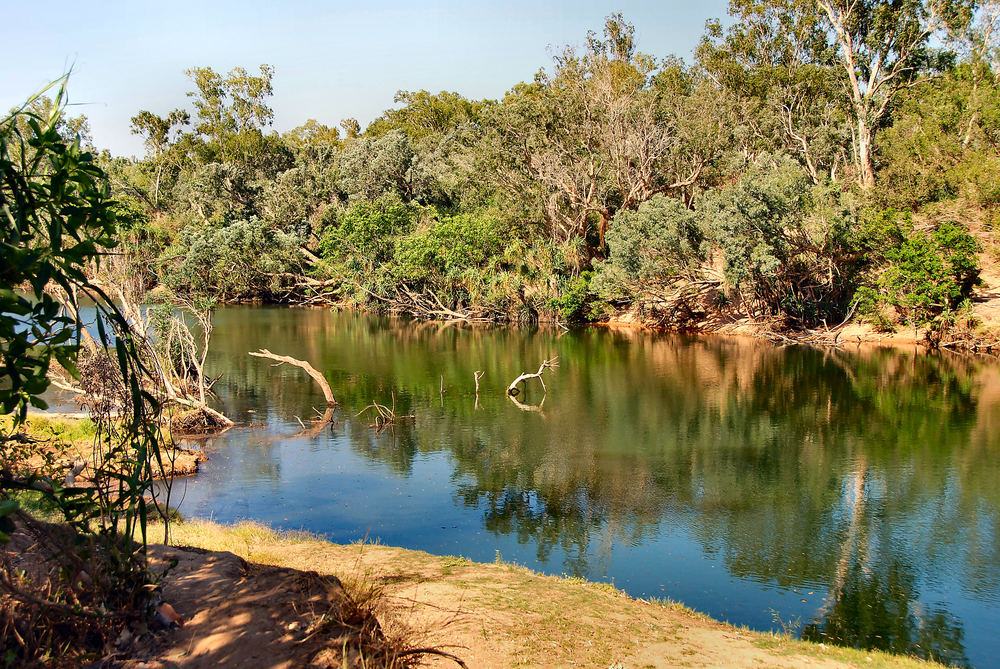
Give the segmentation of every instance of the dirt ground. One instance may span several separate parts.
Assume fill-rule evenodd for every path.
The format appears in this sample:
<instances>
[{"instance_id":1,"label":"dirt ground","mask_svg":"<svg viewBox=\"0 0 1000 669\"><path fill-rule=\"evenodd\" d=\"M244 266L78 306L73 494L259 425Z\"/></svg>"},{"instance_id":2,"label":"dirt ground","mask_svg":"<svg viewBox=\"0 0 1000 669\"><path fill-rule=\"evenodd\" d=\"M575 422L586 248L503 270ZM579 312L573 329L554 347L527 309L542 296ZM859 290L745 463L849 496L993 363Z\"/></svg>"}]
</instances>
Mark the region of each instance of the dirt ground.
<instances>
[{"instance_id":1,"label":"dirt ground","mask_svg":"<svg viewBox=\"0 0 1000 669\"><path fill-rule=\"evenodd\" d=\"M149 667L263 666L274 667L296 666L302 660L295 643L297 626L307 624L301 603L290 608L288 603L302 600L295 586L304 570L337 576L349 596L372 601L384 634L400 647L433 647L460 657L468 667L751 667L930 666L911 659L795 641L786 637L759 633L722 624L677 604L636 600L608 585L541 575L513 564L477 564L460 557L446 557L372 544L334 545L311 537L277 534L255 523L226 527L198 521L174 526L172 543L231 553L199 553L161 547L153 549L158 559L180 556L181 564L168 577L162 594L187 621ZM423 656L425 666L457 666L454 661L439 656Z\"/></svg>"},{"instance_id":2,"label":"dirt ground","mask_svg":"<svg viewBox=\"0 0 1000 669\"><path fill-rule=\"evenodd\" d=\"M271 667L276 668L357 666L365 662L378 667L377 648L364 647L379 625L373 615L355 607L337 578L312 572L248 563L232 553L160 546L151 549L151 563L155 570L174 563L162 587L161 598L183 617L183 624L142 638L134 647L133 658L111 666L139 668Z\"/></svg>"}]
</instances>

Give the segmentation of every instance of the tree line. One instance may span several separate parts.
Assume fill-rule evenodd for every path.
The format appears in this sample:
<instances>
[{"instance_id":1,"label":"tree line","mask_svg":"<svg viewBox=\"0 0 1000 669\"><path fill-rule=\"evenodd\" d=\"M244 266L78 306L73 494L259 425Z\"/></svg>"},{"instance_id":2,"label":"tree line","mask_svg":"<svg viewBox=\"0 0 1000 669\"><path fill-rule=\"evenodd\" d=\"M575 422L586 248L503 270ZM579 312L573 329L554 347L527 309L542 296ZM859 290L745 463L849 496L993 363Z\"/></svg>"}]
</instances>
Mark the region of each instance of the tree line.
<instances>
[{"instance_id":1,"label":"tree line","mask_svg":"<svg viewBox=\"0 0 1000 669\"><path fill-rule=\"evenodd\" d=\"M254 300L347 304L433 317L516 321L597 320L630 310L659 325L689 326L721 315L795 329L856 317L882 328L961 321L984 259L996 255L991 233L1000 201L1000 98L997 75L1000 4L994 0L731 0L729 22L709 21L691 62L640 52L633 25L616 13L580 47L564 47L531 81L518 83L500 100L471 100L455 92L399 91L392 107L364 128L352 118L333 128L313 120L284 134L271 131L273 67L217 73L211 67L190 68L190 106L162 116L143 109L132 118L132 130L146 142L142 159L103 157L119 209L120 228L150 284L225 301Z\"/></svg>"}]
</instances>

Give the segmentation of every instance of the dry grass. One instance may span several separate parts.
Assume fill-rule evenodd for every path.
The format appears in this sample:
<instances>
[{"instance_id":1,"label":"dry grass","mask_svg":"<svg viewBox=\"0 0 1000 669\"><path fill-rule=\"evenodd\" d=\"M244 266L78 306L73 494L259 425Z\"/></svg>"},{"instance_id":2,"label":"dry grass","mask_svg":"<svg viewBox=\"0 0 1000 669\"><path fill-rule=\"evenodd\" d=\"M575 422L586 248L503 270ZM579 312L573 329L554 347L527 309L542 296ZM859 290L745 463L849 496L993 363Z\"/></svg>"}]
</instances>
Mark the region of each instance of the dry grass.
<instances>
[{"instance_id":1,"label":"dry grass","mask_svg":"<svg viewBox=\"0 0 1000 669\"><path fill-rule=\"evenodd\" d=\"M608 584L588 582L578 578L540 575L524 567L505 563L480 564L459 556L436 556L416 551L362 543L336 545L301 532L285 534L249 521L231 527L196 520L174 526L174 543L234 552L246 560L339 576L347 592L370 606L387 636L397 635L411 645L428 645L458 655L471 666L609 666L619 662L626 666L714 666L722 663L734 666L802 666L927 667L936 665L911 658L803 642L781 635L761 633L720 623L669 600L637 600Z\"/></svg>"}]
</instances>

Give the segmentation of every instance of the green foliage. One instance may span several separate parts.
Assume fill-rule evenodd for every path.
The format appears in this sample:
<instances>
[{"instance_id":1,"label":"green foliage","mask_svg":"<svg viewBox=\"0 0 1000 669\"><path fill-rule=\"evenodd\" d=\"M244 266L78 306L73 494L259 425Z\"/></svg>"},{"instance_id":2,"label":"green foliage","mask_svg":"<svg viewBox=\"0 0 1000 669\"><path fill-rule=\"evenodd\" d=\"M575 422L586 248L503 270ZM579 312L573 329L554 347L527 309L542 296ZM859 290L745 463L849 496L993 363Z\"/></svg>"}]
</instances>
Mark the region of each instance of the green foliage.
<instances>
[{"instance_id":1,"label":"green foliage","mask_svg":"<svg viewBox=\"0 0 1000 669\"><path fill-rule=\"evenodd\" d=\"M211 295L223 302L258 298L273 299L281 295L288 281L287 275L298 267L300 238L295 235L271 229L260 219L253 218L218 227L189 226L182 231L174 245L164 252L172 261L163 269L161 279L167 287L182 293L197 295Z\"/></svg>"},{"instance_id":2,"label":"green foliage","mask_svg":"<svg viewBox=\"0 0 1000 669\"><path fill-rule=\"evenodd\" d=\"M89 487L67 487L51 466L52 455L8 433L0 434L2 481L0 488L0 539L7 539L15 512L21 525L32 523L12 498L26 491L39 492L67 524L57 530L34 526L41 566L50 559L55 580L35 584L6 567L2 576L9 597L0 613L0 642L14 663L29 664L47 650L33 641L57 631L61 644L76 637L103 648L108 611L128 621L146 618L150 577L145 561L146 509L143 498L151 489L153 467L161 463L157 427L158 404L144 388L144 356L122 311L88 277L84 268L116 245L114 203L109 199L107 178L90 153L82 150L79 138L69 142L58 132L64 103L64 78L49 116L43 117L22 107L0 122L0 208L4 210L0 231L0 343L4 381L0 386L0 411L13 414L13 429L22 428L28 404L45 407L39 395L49 386L46 374L53 360L74 374L83 325L77 318L82 295L95 300L97 334L92 353L83 363L82 382L93 390L90 399L96 433ZM74 582L72 590L65 588L65 577L86 570L88 583ZM27 296L14 291L24 286Z\"/></svg>"},{"instance_id":3,"label":"green foliage","mask_svg":"<svg viewBox=\"0 0 1000 669\"><path fill-rule=\"evenodd\" d=\"M472 214L461 214L433 220L429 226L403 238L398 242L395 260L403 277L428 276L435 273L451 279L472 268L486 269L494 262L502 249L506 231L504 226L493 218Z\"/></svg>"},{"instance_id":4,"label":"green foliage","mask_svg":"<svg viewBox=\"0 0 1000 669\"><path fill-rule=\"evenodd\" d=\"M996 76L987 68L968 63L957 67L946 75L910 93L898 110L892 127L885 131L885 139L880 152L885 165L880 176L885 187L878 194L880 201L896 208L916 208L935 202L960 197L981 207L996 207L1000 202L1000 92Z\"/></svg>"},{"instance_id":5,"label":"green foliage","mask_svg":"<svg viewBox=\"0 0 1000 669\"><path fill-rule=\"evenodd\" d=\"M593 271L584 271L578 276L564 282L558 299L553 300L553 305L558 311L563 320L571 322L589 319L591 315L589 307L593 301L593 295L591 291L591 285L594 275Z\"/></svg>"},{"instance_id":6,"label":"green foliage","mask_svg":"<svg viewBox=\"0 0 1000 669\"><path fill-rule=\"evenodd\" d=\"M695 214L678 200L657 194L634 211L624 210L615 215L606 238L608 249L608 260L599 264L594 288L607 298L634 298L668 285L680 278L690 278L700 263L705 260L704 237Z\"/></svg>"},{"instance_id":7,"label":"green foliage","mask_svg":"<svg viewBox=\"0 0 1000 669\"><path fill-rule=\"evenodd\" d=\"M788 318L805 323L817 322L828 316L839 316L847 308L847 298L853 293L857 270L847 259L854 255L851 243L852 213L829 194L811 187L809 176L792 160L779 156L761 158L734 187L708 194L699 205L699 213L707 236L721 248L724 258L724 274L730 285L736 290L751 313Z\"/></svg>"},{"instance_id":8,"label":"green foliage","mask_svg":"<svg viewBox=\"0 0 1000 669\"><path fill-rule=\"evenodd\" d=\"M370 124L365 133L378 138L394 130L401 130L412 140L422 140L452 131L463 124L475 121L484 106L483 102L469 100L457 93L444 91L434 95L425 90L414 92L401 90L395 94L394 102L404 104L402 108L389 110Z\"/></svg>"},{"instance_id":9,"label":"green foliage","mask_svg":"<svg viewBox=\"0 0 1000 669\"><path fill-rule=\"evenodd\" d=\"M873 266L873 276L868 286L859 291L858 313L877 319L883 317L883 307L895 307L906 321L915 325L924 324L943 312L957 308L979 282L978 254L981 249L979 243L962 225L947 221L930 230L915 230L910 216L889 210L877 213L859 233L862 247L866 249Z\"/></svg>"},{"instance_id":10,"label":"green foliage","mask_svg":"<svg viewBox=\"0 0 1000 669\"><path fill-rule=\"evenodd\" d=\"M395 197L408 202L425 193L428 188L427 178L420 168L419 161L410 139L400 130L393 130L378 138L361 137L349 142L340 157L340 187L353 200L374 200L385 197Z\"/></svg>"},{"instance_id":11,"label":"green foliage","mask_svg":"<svg viewBox=\"0 0 1000 669\"><path fill-rule=\"evenodd\" d=\"M105 179L92 154L83 150L78 139L68 144L59 132L63 94L62 90L47 119L22 110L0 121L0 207L5 212L0 220L0 356L6 382L0 386L0 413L17 412L23 420L29 404L42 408L47 406L40 396L49 385L47 374L51 361L73 371L80 325L62 310L56 298L45 290L51 281L71 295L79 288L91 286L84 271L85 262L98 257L100 249L115 247L114 217ZM28 295L15 292L18 287L27 287Z\"/></svg>"},{"instance_id":12,"label":"green foliage","mask_svg":"<svg viewBox=\"0 0 1000 669\"><path fill-rule=\"evenodd\" d=\"M369 202L356 203L324 229L319 247L322 255L326 258L345 262L352 269L370 272L378 265L388 262L395 255L395 237L409 232L413 226L417 208L394 197L388 196Z\"/></svg>"}]
</instances>

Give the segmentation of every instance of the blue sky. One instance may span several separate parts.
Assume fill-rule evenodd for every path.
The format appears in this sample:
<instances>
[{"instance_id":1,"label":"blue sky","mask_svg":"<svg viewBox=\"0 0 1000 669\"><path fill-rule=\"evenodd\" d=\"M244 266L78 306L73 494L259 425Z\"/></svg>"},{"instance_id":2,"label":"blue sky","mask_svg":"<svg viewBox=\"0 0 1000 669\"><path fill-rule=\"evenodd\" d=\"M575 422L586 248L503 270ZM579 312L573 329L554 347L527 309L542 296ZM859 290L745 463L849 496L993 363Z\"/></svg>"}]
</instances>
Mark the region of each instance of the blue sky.
<instances>
[{"instance_id":1,"label":"blue sky","mask_svg":"<svg viewBox=\"0 0 1000 669\"><path fill-rule=\"evenodd\" d=\"M606 15L619 10L636 26L639 49L657 56L674 54L689 58L708 18L724 18L726 0L626 2L589 1L487 2L440 0L422 3L225 0L157 2L57 1L40 4L19 2L5 9L7 30L0 46L0 109L10 108L73 65L69 90L74 112L88 116L97 146L121 155L142 154L141 140L129 133L129 118L142 108L163 114L176 107L191 107L184 93L192 88L183 71L192 66L209 66L223 73L238 65L254 70L261 62L275 66L274 127L282 132L313 118L332 126L347 117L356 117L363 127L392 104L396 90L454 90L470 98L495 98L551 62L551 47L582 43L588 29L600 30Z\"/></svg>"}]
</instances>

